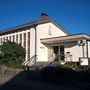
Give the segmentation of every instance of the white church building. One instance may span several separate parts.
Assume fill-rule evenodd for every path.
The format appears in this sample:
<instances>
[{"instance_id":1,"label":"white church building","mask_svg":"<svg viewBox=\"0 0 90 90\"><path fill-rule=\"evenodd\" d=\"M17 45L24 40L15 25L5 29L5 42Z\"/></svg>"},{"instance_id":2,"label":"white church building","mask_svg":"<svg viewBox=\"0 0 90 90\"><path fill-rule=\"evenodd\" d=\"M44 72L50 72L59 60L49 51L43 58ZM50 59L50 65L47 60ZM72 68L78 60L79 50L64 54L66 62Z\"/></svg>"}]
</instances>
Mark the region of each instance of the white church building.
<instances>
[{"instance_id":1,"label":"white church building","mask_svg":"<svg viewBox=\"0 0 90 90\"><path fill-rule=\"evenodd\" d=\"M89 64L90 56L90 35L84 34L85 33L72 35L67 31L60 25L58 24L47 15L43 13L42 13L39 21L35 21L30 23L28 23L18 26L5 30L0 31L0 45L2 45L6 40L10 40L12 42L17 42L18 44L21 43L21 45L25 48L26 52L25 62L23 64L27 63L28 60L30 65L36 62L47 62L58 61L62 63L69 62L80 62L81 60L81 65L87 65Z\"/></svg>"}]
</instances>

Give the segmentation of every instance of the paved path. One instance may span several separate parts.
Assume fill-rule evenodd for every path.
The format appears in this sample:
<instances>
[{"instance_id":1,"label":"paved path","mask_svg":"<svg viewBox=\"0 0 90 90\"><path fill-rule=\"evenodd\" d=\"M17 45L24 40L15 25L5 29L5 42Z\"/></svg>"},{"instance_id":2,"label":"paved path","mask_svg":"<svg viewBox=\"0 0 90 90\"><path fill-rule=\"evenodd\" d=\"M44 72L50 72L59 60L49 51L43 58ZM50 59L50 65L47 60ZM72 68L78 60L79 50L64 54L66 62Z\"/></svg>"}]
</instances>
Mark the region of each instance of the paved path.
<instances>
[{"instance_id":1,"label":"paved path","mask_svg":"<svg viewBox=\"0 0 90 90\"><path fill-rule=\"evenodd\" d=\"M25 75L24 74L20 74L18 77L18 75L14 77L9 75L7 75L1 76L0 74L0 83L1 87L0 90L18 90L16 89L25 90L50 90L48 89L53 90L90 90L90 87L89 89L85 87L84 88L82 87L83 88L77 87L75 87L63 85L59 85L43 82L45 81L36 80L26 79Z\"/></svg>"},{"instance_id":2,"label":"paved path","mask_svg":"<svg viewBox=\"0 0 90 90\"><path fill-rule=\"evenodd\" d=\"M16 81L18 82L14 81L10 82L2 87L1 86L0 90L18 90L16 89L25 90L79 90L81 89L69 87L64 86L66 87L60 85L60 86L46 83L43 82L30 80L31 81L23 80L20 82Z\"/></svg>"},{"instance_id":3,"label":"paved path","mask_svg":"<svg viewBox=\"0 0 90 90\"><path fill-rule=\"evenodd\" d=\"M13 78L13 75L1 75L0 73L0 86L1 86L7 82L12 78Z\"/></svg>"}]
</instances>

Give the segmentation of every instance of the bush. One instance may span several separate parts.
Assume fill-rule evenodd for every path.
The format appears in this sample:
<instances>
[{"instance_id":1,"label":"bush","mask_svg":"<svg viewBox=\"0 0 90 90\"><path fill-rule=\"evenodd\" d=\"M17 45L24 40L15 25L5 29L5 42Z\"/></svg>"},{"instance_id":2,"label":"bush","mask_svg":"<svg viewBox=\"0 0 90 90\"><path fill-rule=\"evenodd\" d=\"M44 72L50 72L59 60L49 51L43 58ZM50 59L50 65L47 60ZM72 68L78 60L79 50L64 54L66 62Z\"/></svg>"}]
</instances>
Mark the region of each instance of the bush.
<instances>
[{"instance_id":1,"label":"bush","mask_svg":"<svg viewBox=\"0 0 90 90\"><path fill-rule=\"evenodd\" d=\"M61 82L60 81L64 81L65 80L65 81L69 79L69 77L68 78L66 77L71 75L70 74L74 72L70 69L59 67L47 67L43 69L42 70L42 74L45 80L51 80L59 82L57 81ZM63 79L64 79L64 80L63 80Z\"/></svg>"},{"instance_id":2,"label":"bush","mask_svg":"<svg viewBox=\"0 0 90 90\"><path fill-rule=\"evenodd\" d=\"M0 47L0 53L1 51L0 56L0 63L7 65L8 65L13 68L21 68L22 66L23 60L24 62L25 54L25 50L21 45L14 42L6 41L8 42L4 42Z\"/></svg>"},{"instance_id":3,"label":"bush","mask_svg":"<svg viewBox=\"0 0 90 90\"><path fill-rule=\"evenodd\" d=\"M59 82L64 83L73 83L71 82L76 83L81 82L85 83L86 82L90 82L90 77L89 79L90 73L89 71L76 71L69 68L57 67L44 67L46 68L42 69L42 75L43 79L49 81L53 82L57 82L61 83Z\"/></svg>"}]
</instances>

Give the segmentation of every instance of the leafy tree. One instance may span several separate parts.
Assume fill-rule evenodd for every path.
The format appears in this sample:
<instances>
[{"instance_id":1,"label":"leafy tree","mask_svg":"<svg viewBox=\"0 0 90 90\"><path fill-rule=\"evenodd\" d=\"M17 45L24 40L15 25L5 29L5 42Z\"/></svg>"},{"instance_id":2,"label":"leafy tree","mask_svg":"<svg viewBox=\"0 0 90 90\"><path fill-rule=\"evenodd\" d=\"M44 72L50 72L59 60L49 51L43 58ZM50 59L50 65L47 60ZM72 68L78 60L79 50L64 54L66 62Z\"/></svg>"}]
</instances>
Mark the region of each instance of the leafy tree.
<instances>
[{"instance_id":1,"label":"leafy tree","mask_svg":"<svg viewBox=\"0 0 90 90\"><path fill-rule=\"evenodd\" d=\"M23 60L24 62L25 54L25 49L20 45L22 44L18 44L14 42L6 41L8 42L4 42L0 47L0 63L2 63L10 66L14 68L20 68L22 65Z\"/></svg>"}]
</instances>

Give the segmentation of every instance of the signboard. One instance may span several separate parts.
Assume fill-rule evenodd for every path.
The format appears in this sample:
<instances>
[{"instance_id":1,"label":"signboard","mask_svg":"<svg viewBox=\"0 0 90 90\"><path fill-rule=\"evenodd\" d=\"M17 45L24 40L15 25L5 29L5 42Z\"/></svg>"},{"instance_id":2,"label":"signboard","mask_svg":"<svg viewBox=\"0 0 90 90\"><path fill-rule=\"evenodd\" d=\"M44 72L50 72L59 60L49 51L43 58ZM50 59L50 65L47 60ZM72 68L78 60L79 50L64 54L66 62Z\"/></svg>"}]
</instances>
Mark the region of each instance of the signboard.
<instances>
[{"instance_id":1,"label":"signboard","mask_svg":"<svg viewBox=\"0 0 90 90\"><path fill-rule=\"evenodd\" d=\"M82 58L84 57L80 58L80 65L84 66L88 66L89 65L88 58Z\"/></svg>"}]
</instances>

